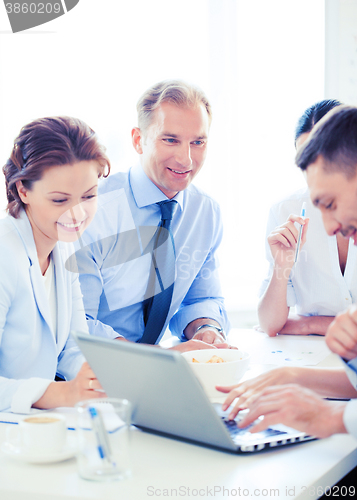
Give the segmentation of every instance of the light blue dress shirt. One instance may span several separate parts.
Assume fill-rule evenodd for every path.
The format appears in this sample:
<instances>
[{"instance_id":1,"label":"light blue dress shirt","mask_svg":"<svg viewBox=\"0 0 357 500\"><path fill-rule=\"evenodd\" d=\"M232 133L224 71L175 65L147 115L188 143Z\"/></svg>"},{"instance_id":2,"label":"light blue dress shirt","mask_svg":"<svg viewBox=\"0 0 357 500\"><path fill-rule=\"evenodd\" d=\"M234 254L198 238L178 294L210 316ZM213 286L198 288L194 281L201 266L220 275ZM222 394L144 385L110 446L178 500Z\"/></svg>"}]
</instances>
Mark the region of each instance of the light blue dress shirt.
<instances>
[{"instance_id":1,"label":"light blue dress shirt","mask_svg":"<svg viewBox=\"0 0 357 500\"><path fill-rule=\"evenodd\" d=\"M146 292L152 259L150 253L145 253L145 249L161 218L161 210L155 203L168 199L147 177L141 166L137 165L127 173L117 173L102 181L99 188L98 211L92 223L77 245L76 259L90 334L114 339L120 335L132 341L140 339L144 330L142 303ZM176 259L176 275L171 306L162 333L168 325L172 333L180 337L187 324L200 317L214 318L227 332L229 327L217 271L218 266L216 251L222 239L222 224L219 206L213 199L191 184L187 189L177 194L175 199L179 203L171 225L175 243Z\"/></svg>"}]
</instances>

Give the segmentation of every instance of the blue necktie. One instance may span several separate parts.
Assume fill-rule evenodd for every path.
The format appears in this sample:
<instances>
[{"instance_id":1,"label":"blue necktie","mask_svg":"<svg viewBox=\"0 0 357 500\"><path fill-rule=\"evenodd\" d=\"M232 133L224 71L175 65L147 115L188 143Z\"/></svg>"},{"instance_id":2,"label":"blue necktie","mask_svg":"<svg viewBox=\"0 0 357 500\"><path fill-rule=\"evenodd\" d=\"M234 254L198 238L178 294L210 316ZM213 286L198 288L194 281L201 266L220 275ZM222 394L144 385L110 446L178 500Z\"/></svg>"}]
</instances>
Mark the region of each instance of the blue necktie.
<instances>
[{"instance_id":1,"label":"blue necktie","mask_svg":"<svg viewBox=\"0 0 357 500\"><path fill-rule=\"evenodd\" d=\"M153 267L151 269L147 291L146 295L150 297L143 302L143 308L145 328L142 338L138 340L139 343L154 344L160 335L163 327L166 321L167 315L170 308L174 285L175 275L175 250L173 236L171 230L171 222L178 203L174 200L157 203L160 207L162 216L157 230L154 236L154 250L152 254ZM155 289L156 277L159 283L161 291L155 295Z\"/></svg>"}]
</instances>

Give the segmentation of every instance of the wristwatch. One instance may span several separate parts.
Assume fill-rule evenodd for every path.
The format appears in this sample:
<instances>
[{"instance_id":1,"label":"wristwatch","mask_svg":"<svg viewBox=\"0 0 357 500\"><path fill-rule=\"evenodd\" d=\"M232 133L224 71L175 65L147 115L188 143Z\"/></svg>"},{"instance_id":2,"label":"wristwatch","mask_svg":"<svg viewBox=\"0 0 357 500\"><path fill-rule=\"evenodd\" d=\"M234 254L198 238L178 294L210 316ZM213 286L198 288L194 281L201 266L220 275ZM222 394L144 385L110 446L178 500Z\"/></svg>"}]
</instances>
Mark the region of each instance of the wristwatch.
<instances>
[{"instance_id":1,"label":"wristwatch","mask_svg":"<svg viewBox=\"0 0 357 500\"><path fill-rule=\"evenodd\" d=\"M202 324L196 329L195 334L200 330L204 328L211 328L215 329L221 334L224 339L226 339L226 336L224 330L220 327L216 325L210 324Z\"/></svg>"}]
</instances>

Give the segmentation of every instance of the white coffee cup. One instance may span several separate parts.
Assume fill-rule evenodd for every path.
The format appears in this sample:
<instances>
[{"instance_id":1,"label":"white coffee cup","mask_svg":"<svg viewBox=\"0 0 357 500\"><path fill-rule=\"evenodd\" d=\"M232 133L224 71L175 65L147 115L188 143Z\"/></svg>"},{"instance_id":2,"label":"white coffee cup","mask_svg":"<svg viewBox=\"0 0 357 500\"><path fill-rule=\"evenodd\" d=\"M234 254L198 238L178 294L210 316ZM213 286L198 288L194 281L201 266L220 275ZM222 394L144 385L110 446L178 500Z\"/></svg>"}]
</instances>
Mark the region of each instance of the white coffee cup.
<instances>
[{"instance_id":1,"label":"white coffee cup","mask_svg":"<svg viewBox=\"0 0 357 500\"><path fill-rule=\"evenodd\" d=\"M66 441L67 427L65 418L61 415L49 413L37 414L27 416L20 421L17 429L12 429L17 432L17 441L20 445L23 452L36 455L41 454L51 454L61 452L63 449ZM14 432L10 437L10 441L14 441Z\"/></svg>"}]
</instances>

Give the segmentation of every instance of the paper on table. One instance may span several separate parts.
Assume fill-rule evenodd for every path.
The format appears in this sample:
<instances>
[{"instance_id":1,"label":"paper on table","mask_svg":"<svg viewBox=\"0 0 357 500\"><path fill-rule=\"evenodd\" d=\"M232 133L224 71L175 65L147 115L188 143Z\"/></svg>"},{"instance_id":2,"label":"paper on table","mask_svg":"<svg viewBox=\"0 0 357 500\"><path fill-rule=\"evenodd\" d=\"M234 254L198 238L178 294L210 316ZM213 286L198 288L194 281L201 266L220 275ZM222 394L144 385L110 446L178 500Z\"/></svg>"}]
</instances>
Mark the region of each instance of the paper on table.
<instances>
[{"instance_id":1,"label":"paper on table","mask_svg":"<svg viewBox=\"0 0 357 500\"><path fill-rule=\"evenodd\" d=\"M316 365L325 359L331 352L326 345L323 339L316 340L299 338L294 339L283 335L272 338L268 338L263 341L259 349L250 351L252 363L263 364L270 364L282 366L312 366Z\"/></svg>"},{"instance_id":2,"label":"paper on table","mask_svg":"<svg viewBox=\"0 0 357 500\"><path fill-rule=\"evenodd\" d=\"M66 418L67 428L70 430L75 430L76 427L77 411L75 408L65 407L61 407L50 410L31 409L30 413L25 415L8 412L0 412L0 423L9 423L18 424L22 419L27 417L30 415L47 412L58 413L62 415ZM109 426L106 428L110 432L115 431L120 428L124 423L114 414L109 422Z\"/></svg>"},{"instance_id":3,"label":"paper on table","mask_svg":"<svg viewBox=\"0 0 357 500\"><path fill-rule=\"evenodd\" d=\"M0 423L8 423L15 424L19 423L20 420L34 414L39 413L42 411L38 409L31 409L29 413L27 414L20 414L9 412L0 412Z\"/></svg>"},{"instance_id":4,"label":"paper on table","mask_svg":"<svg viewBox=\"0 0 357 500\"><path fill-rule=\"evenodd\" d=\"M31 408L30 412L27 414L21 414L9 412L0 412L0 423L5 423L18 424L22 420L27 417L36 414L47 412L55 413L59 413L65 416L67 424L68 429L74 429L75 425L75 421L76 415L74 408L58 408L51 410L43 410Z\"/></svg>"}]
</instances>

